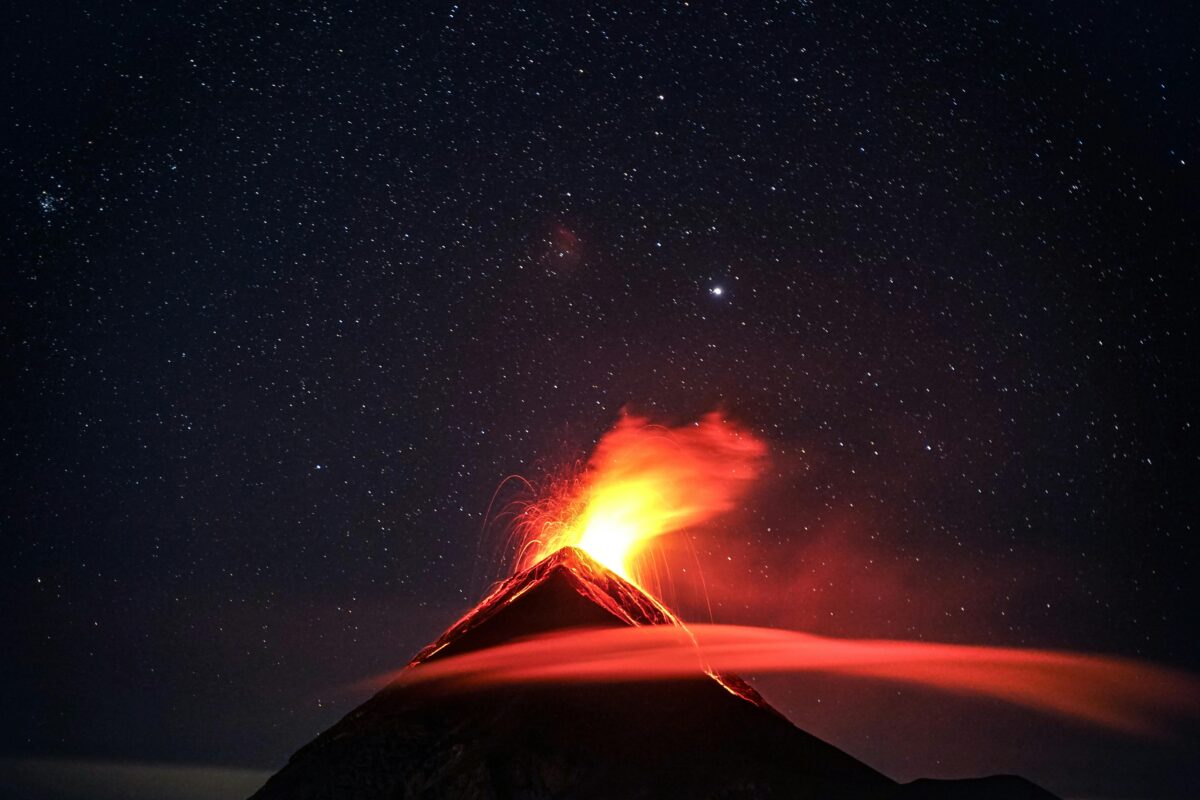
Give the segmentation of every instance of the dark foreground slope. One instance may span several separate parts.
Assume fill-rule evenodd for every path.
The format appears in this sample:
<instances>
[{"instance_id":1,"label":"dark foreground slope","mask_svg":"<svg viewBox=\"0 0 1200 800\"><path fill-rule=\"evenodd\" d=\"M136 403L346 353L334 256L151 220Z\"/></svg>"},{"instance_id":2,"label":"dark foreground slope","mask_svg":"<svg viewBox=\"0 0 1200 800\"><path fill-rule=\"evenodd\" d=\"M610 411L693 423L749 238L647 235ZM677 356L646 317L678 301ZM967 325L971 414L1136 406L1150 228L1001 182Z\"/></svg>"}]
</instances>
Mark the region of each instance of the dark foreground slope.
<instances>
[{"instance_id":1,"label":"dark foreground slope","mask_svg":"<svg viewBox=\"0 0 1200 800\"><path fill-rule=\"evenodd\" d=\"M387 687L299 751L253 798L257 800L375 800L409 798L475 798L525 800L560 798L836 798L871 800L1039 800L1053 796L1018 778L1004 776L971 781L920 781L901 786L843 752L794 726L740 680L726 675L717 680L699 671L694 679L666 682L528 686L451 692L429 685ZM675 624L670 614L645 594L578 551L566 549L508 581L414 660L414 665L554 629L603 625Z\"/></svg>"}]
</instances>

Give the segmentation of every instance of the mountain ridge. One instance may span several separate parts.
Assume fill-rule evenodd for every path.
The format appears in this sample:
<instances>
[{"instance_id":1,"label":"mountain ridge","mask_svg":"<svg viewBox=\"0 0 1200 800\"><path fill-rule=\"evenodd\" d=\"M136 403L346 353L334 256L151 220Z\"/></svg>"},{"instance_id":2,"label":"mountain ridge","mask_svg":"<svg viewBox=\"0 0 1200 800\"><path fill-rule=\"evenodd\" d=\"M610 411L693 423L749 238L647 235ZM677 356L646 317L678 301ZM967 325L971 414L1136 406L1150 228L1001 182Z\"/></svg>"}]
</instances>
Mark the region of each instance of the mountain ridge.
<instances>
[{"instance_id":1,"label":"mountain ridge","mask_svg":"<svg viewBox=\"0 0 1200 800\"><path fill-rule=\"evenodd\" d=\"M1001 775L973 781L917 781L901 785L830 744L796 727L739 677L704 673L698 666L696 677L676 681L493 687L450 692L394 681L300 750L253 796L254 800L382 800L448 797L513 799L638 797L721 798L840 798L862 800L1046 800L1054 796L1022 779ZM482 601L415 656L406 669L520 638L567 628L624 625L675 625L686 635L682 622L656 600L574 548L565 548L496 586Z\"/></svg>"}]
</instances>

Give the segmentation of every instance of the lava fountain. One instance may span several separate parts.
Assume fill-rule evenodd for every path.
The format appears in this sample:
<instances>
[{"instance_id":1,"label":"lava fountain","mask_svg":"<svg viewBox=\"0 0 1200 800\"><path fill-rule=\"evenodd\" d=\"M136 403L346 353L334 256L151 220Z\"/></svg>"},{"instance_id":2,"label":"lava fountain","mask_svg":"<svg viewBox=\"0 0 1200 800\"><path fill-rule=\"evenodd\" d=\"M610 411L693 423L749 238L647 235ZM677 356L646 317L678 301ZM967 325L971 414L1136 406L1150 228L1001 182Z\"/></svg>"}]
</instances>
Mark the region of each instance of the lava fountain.
<instances>
[{"instance_id":1,"label":"lava fountain","mask_svg":"<svg viewBox=\"0 0 1200 800\"><path fill-rule=\"evenodd\" d=\"M661 536L694 526L732 509L763 469L767 452L766 443L751 432L712 412L692 424L675 427L656 426L635 415L625 415L599 441L582 474L557 484L546 498L527 507L517 520L516 531L521 543L518 569L527 569L564 547L576 546L604 566L645 590L648 578L639 558L649 544Z\"/></svg>"}]
</instances>

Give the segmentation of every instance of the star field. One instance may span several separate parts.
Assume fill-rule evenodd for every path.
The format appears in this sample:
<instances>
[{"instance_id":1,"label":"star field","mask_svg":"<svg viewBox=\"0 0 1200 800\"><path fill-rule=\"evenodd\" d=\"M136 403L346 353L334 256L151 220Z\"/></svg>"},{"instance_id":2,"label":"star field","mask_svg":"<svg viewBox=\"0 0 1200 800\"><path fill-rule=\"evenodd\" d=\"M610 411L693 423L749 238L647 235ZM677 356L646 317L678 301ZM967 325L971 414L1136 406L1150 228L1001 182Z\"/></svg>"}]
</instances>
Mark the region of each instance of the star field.
<instances>
[{"instance_id":1,"label":"star field","mask_svg":"<svg viewBox=\"0 0 1200 800\"><path fill-rule=\"evenodd\" d=\"M1195 9L1134 3L768 3L753 7L694 4L124 4L98 10L28 3L7 12L3 141L2 414L4 671L0 754L273 767L358 702L348 684L405 662L504 572L504 533L485 519L496 486L514 472L537 481L581 459L624 406L674 422L720 407L769 441L772 469L744 509L692 537L715 618L825 633L1097 650L1200 670L1195 623L1195 317L1200 103ZM1185 745L1131 741L998 711L976 737L955 732L989 708L950 712L892 737L882 710L930 715L921 697L774 680L769 695L800 724L893 774L1019 771L1058 792L1183 797L1198 775ZM978 753L982 737L1042 744ZM699 609L685 585L677 602Z\"/></svg>"}]
</instances>

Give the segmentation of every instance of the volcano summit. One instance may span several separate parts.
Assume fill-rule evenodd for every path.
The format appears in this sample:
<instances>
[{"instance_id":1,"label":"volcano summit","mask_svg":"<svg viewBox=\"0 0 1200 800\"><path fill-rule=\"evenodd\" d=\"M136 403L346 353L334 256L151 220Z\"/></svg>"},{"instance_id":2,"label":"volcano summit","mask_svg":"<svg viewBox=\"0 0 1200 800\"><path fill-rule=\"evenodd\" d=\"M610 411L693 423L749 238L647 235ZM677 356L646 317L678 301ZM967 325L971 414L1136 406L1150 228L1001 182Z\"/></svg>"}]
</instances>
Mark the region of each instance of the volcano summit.
<instances>
[{"instance_id":1,"label":"volcano summit","mask_svg":"<svg viewBox=\"0 0 1200 800\"><path fill-rule=\"evenodd\" d=\"M918 781L902 785L793 725L739 678L706 673L698 661L695 677L680 680L515 685L465 689L394 681L299 751L253 796L254 800L378 800L404 798L814 798L870 800L1044 800L1054 796L1019 777L1003 776L963 781ZM426 663L553 631L589 627L679 625L674 615L645 593L575 548L565 548L500 584L479 605L413 659L406 670L419 670Z\"/></svg>"}]
</instances>

